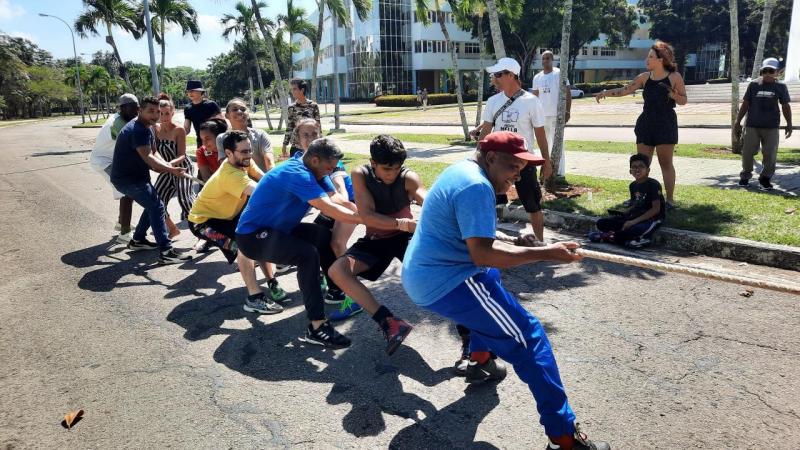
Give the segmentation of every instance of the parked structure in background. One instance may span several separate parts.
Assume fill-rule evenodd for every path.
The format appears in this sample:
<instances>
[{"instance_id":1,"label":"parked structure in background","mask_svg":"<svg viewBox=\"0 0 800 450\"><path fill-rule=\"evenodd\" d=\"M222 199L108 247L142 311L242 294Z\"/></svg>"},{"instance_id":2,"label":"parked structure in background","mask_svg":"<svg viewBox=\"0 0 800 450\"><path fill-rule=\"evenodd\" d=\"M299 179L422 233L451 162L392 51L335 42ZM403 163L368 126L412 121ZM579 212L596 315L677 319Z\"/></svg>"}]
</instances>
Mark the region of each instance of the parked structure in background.
<instances>
[{"instance_id":1,"label":"parked structure in background","mask_svg":"<svg viewBox=\"0 0 800 450\"><path fill-rule=\"evenodd\" d=\"M374 0L370 15L366 21L358 20L351 1L345 0L346 7L350 9L353 24L352 28L336 27L338 48L334 50L334 29L330 14L326 8L318 71L318 101L331 101L333 97L333 58L336 53L341 97L365 99L374 97L378 91L385 95L398 94L414 94L418 88L426 88L429 93L453 92L454 86L450 54L432 11L430 19L432 23L427 27L417 20L413 12L414 4L409 0ZM448 6L443 7L447 28L457 48L461 79L465 95L477 90L478 85L480 49L477 40L456 25ZM313 50L311 42L305 36L295 35L292 39L300 48L292 57L294 77L310 79L313 60ZM309 16L309 22L317 23L318 11Z\"/></svg>"}]
</instances>

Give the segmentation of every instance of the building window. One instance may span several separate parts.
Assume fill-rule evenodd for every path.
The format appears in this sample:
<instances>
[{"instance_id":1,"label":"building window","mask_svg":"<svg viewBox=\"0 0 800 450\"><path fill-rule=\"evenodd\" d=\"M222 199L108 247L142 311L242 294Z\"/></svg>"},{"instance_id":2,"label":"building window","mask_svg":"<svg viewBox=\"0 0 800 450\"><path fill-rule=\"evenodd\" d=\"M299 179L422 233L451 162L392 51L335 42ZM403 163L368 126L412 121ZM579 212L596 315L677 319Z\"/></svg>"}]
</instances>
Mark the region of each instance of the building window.
<instances>
[{"instance_id":1,"label":"building window","mask_svg":"<svg viewBox=\"0 0 800 450\"><path fill-rule=\"evenodd\" d=\"M598 56L598 48L596 47L592 47L592 55L594 56Z\"/></svg>"},{"instance_id":2,"label":"building window","mask_svg":"<svg viewBox=\"0 0 800 450\"><path fill-rule=\"evenodd\" d=\"M464 43L464 54L479 54L480 52L480 47L478 43L471 43L468 42Z\"/></svg>"},{"instance_id":3,"label":"building window","mask_svg":"<svg viewBox=\"0 0 800 450\"><path fill-rule=\"evenodd\" d=\"M615 49L603 48L601 50L601 56L616 56L616 51Z\"/></svg>"},{"instance_id":4,"label":"building window","mask_svg":"<svg viewBox=\"0 0 800 450\"><path fill-rule=\"evenodd\" d=\"M582 50L582 55L584 56L588 56L588 49L587 47L583 47Z\"/></svg>"}]
</instances>

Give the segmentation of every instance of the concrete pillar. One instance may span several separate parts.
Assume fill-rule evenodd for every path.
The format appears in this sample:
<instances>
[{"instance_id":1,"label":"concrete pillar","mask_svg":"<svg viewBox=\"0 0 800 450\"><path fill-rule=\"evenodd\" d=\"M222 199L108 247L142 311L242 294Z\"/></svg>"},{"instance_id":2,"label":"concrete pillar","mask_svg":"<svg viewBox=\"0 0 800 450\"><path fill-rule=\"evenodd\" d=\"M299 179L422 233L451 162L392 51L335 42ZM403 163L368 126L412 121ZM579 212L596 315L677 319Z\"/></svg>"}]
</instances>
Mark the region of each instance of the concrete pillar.
<instances>
[{"instance_id":1,"label":"concrete pillar","mask_svg":"<svg viewBox=\"0 0 800 450\"><path fill-rule=\"evenodd\" d=\"M795 82L800 81L800 0L793 0L793 4L788 46L787 51L785 81L790 82Z\"/></svg>"}]
</instances>

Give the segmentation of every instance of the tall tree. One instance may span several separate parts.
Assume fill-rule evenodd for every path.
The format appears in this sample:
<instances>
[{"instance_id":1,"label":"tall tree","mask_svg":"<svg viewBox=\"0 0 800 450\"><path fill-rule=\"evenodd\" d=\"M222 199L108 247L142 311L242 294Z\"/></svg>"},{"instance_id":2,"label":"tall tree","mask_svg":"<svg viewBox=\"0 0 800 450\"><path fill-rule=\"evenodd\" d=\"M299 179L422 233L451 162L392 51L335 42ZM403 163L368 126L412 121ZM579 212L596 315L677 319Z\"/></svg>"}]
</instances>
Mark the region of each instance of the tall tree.
<instances>
[{"instance_id":1,"label":"tall tree","mask_svg":"<svg viewBox=\"0 0 800 450\"><path fill-rule=\"evenodd\" d=\"M121 74L129 88L133 90L128 73L115 42L112 32L112 27L116 26L129 33L137 40L142 36L142 31L138 24L136 9L129 0L83 0L84 10L75 21L75 28L81 38L85 38L90 34L99 37L98 27L102 25L106 26L106 41L112 48L120 68Z\"/></svg>"},{"instance_id":2,"label":"tall tree","mask_svg":"<svg viewBox=\"0 0 800 450\"><path fill-rule=\"evenodd\" d=\"M560 72L560 76L556 127L554 141L551 146L550 161L553 166L552 174L547 183L553 185L558 172L558 167L563 149L566 103L566 92L565 88L568 77L568 68L562 65ZM570 54L570 47L572 28L573 4L573 0L565 0L564 7L562 29L561 51L560 52L562 61L569 60Z\"/></svg>"},{"instance_id":3,"label":"tall tree","mask_svg":"<svg viewBox=\"0 0 800 450\"><path fill-rule=\"evenodd\" d=\"M453 67L453 77L455 80L455 91L457 98L462 129L465 141L470 139L469 130L464 108L463 99L463 92L457 54L456 53L456 44L451 41L450 34L446 26L446 17L447 13L456 14L459 8L456 0L432 0L431 5L428 4L428 0L415 0L415 13L418 20L428 27L430 23L428 11L433 11L442 33L451 58L451 63ZM446 11L442 8L446 3L451 11Z\"/></svg>"},{"instance_id":4,"label":"tall tree","mask_svg":"<svg viewBox=\"0 0 800 450\"><path fill-rule=\"evenodd\" d=\"M284 85L276 52L273 38L269 31L269 23L262 18L259 4L264 3L256 0L251 0L253 10L256 17L256 22L262 34L270 59L270 65L272 66L275 79L280 97L281 115L280 123L286 123L288 118L288 96L287 91ZM268 109L264 112L268 115Z\"/></svg>"},{"instance_id":5,"label":"tall tree","mask_svg":"<svg viewBox=\"0 0 800 450\"><path fill-rule=\"evenodd\" d=\"M769 29L772 12L775 6L775 0L765 0L764 4L763 17L757 45L753 63L753 68L751 74L751 78L756 79L759 75L759 68L763 58L767 34Z\"/></svg>"},{"instance_id":6,"label":"tall tree","mask_svg":"<svg viewBox=\"0 0 800 450\"><path fill-rule=\"evenodd\" d=\"M154 32L154 40L161 45L161 70L160 77L162 86L164 84L166 37L166 28L168 24L174 24L179 28L183 37L191 33L193 39L196 41L200 38L200 29L198 23L197 12L187 0L150 0L150 11L152 15L151 21Z\"/></svg>"},{"instance_id":7,"label":"tall tree","mask_svg":"<svg viewBox=\"0 0 800 450\"><path fill-rule=\"evenodd\" d=\"M235 5L238 15L225 14L221 19L221 23L225 28L222 35L227 40L231 34L238 34L242 36L245 47L249 52L255 67L259 89L262 95L262 100L267 118L269 128L272 129L272 125L267 105L262 74L257 53L256 43L253 38L253 34L255 26L255 11L240 1ZM266 3L262 2L257 2L258 7L266 7Z\"/></svg>"},{"instance_id":8,"label":"tall tree","mask_svg":"<svg viewBox=\"0 0 800 450\"><path fill-rule=\"evenodd\" d=\"M472 30L472 34L477 37L479 48L479 72L477 96L477 106L475 124L476 127L480 125L483 95L485 79L484 60L486 49L485 39L483 31L483 23L487 7L485 0L461 0L457 11L455 12L456 22L462 29L468 30Z\"/></svg>"},{"instance_id":9,"label":"tall tree","mask_svg":"<svg viewBox=\"0 0 800 450\"><path fill-rule=\"evenodd\" d=\"M316 42L317 28L307 18L307 13L305 9L301 7L294 6L293 0L287 0L287 14L278 14L277 19L282 31L288 33L288 41L291 46L294 35L301 35L306 37L312 42ZM291 53L290 55L289 66L291 66Z\"/></svg>"},{"instance_id":10,"label":"tall tree","mask_svg":"<svg viewBox=\"0 0 800 450\"><path fill-rule=\"evenodd\" d=\"M737 0L729 0L730 24L731 66L731 130L732 148L738 148L738 143L739 137L735 126L739 108L739 81L740 76L739 61L739 36L738 7Z\"/></svg>"},{"instance_id":11,"label":"tall tree","mask_svg":"<svg viewBox=\"0 0 800 450\"><path fill-rule=\"evenodd\" d=\"M489 22L495 55L497 59L506 57L506 50L501 28L500 27L500 23L497 5L495 0L486 0L487 8L489 15Z\"/></svg>"}]
</instances>

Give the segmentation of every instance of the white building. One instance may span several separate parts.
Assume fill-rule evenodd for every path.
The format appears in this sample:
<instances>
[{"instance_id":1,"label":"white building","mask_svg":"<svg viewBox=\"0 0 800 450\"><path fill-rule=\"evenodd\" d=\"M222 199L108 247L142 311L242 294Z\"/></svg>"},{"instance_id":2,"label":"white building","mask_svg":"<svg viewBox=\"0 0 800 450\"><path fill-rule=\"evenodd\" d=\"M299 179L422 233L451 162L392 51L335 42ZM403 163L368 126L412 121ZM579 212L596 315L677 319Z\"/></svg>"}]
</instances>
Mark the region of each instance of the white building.
<instances>
[{"instance_id":1,"label":"white building","mask_svg":"<svg viewBox=\"0 0 800 450\"><path fill-rule=\"evenodd\" d=\"M335 34L330 13L326 8L318 69L318 99L325 101L333 97L334 41L337 48L337 70L339 74L340 96L344 98L373 98L378 91L384 94L413 94L418 88L426 88L429 93L453 91L448 75L454 67L439 24L435 20L434 13L430 14L431 25L426 26L416 19L411 0L373 0L370 16L363 22L358 19L350 0L344 0L353 22L352 27L338 27ZM476 39L455 24L448 7L444 5L446 26L456 48L464 92L476 91L480 49ZM305 36L293 36L293 42L300 44L300 50L292 55L294 77L308 79L312 78L313 46ZM308 19L315 24L318 20L317 11Z\"/></svg>"}]
</instances>

